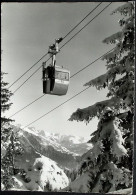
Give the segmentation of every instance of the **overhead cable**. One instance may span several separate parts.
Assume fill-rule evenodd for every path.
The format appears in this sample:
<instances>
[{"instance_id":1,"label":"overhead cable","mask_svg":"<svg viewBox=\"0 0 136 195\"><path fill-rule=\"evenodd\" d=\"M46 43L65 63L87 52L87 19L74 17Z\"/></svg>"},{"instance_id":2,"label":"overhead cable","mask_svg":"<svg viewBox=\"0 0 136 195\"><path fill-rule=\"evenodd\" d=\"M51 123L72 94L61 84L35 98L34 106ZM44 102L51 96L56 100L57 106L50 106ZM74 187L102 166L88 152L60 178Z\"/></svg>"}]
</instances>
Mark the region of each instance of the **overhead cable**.
<instances>
[{"instance_id":1,"label":"overhead cable","mask_svg":"<svg viewBox=\"0 0 136 195\"><path fill-rule=\"evenodd\" d=\"M112 2L110 3L104 8L91 20L85 25L74 35L66 42L64 43L66 44L61 45L63 46L59 48L61 49L62 48L69 42L78 34L87 26L97 17L108 7L112 4Z\"/></svg>"},{"instance_id":2,"label":"overhead cable","mask_svg":"<svg viewBox=\"0 0 136 195\"><path fill-rule=\"evenodd\" d=\"M73 36L71 36L73 37L69 39L66 43L62 45L60 49L62 48L69 42L80 32L88 25L97 17L109 6L112 2L110 3L106 6L104 6L106 7L102 9L101 12L100 12L91 20L84 26L81 28L83 29L81 29ZM39 68L38 66L38 70L37 68L34 73L28 77L28 79L27 79L12 93L16 93L28 80L43 66L41 64ZM49 60L51 57L47 59L46 62L49 61Z\"/></svg>"},{"instance_id":3,"label":"overhead cable","mask_svg":"<svg viewBox=\"0 0 136 195\"><path fill-rule=\"evenodd\" d=\"M11 87L18 81L28 72L37 64L49 53L47 53L44 55L34 64L26 71L18 78L7 88L9 89Z\"/></svg>"},{"instance_id":4,"label":"overhead cable","mask_svg":"<svg viewBox=\"0 0 136 195\"><path fill-rule=\"evenodd\" d=\"M85 91L89 88L90 88L90 86L86 88L73 96L59 105L51 110L40 117L27 125L26 125L23 129L29 126L30 125L31 125L36 122L42 118L55 110L69 101L77 96Z\"/></svg>"},{"instance_id":5,"label":"overhead cable","mask_svg":"<svg viewBox=\"0 0 136 195\"><path fill-rule=\"evenodd\" d=\"M63 41L74 29L75 31L75 28L81 24L94 10L103 3L101 1L97 6L86 15L79 23L66 34L63 38Z\"/></svg>"},{"instance_id":6,"label":"overhead cable","mask_svg":"<svg viewBox=\"0 0 136 195\"><path fill-rule=\"evenodd\" d=\"M18 81L28 72L36 65L45 57L47 56L48 52L45 54L35 63L26 71L18 78L7 88L9 89L11 87ZM101 1L97 6L86 15L80 22L67 33L63 38L63 40L78 26L93 12L98 6L101 6L99 5L103 3Z\"/></svg>"},{"instance_id":7,"label":"overhead cable","mask_svg":"<svg viewBox=\"0 0 136 195\"><path fill-rule=\"evenodd\" d=\"M107 54L114 50L115 48L112 49L101 56L92 62L81 69L69 77L72 78L76 75L80 73L82 71L87 68L100 59ZM45 94L41 96L30 103L29 104L18 111L11 116L8 118L10 118L17 114L32 104L42 98Z\"/></svg>"},{"instance_id":8,"label":"overhead cable","mask_svg":"<svg viewBox=\"0 0 136 195\"><path fill-rule=\"evenodd\" d=\"M76 75L80 73L80 72L84 70L93 64L107 54L114 50L115 48L112 49L101 56L92 62L81 69L69 77L72 78ZM30 103L21 109L19 110L11 116L8 118L10 118L22 111L26 108L28 107L43 97L45 94L41 96Z\"/></svg>"},{"instance_id":9,"label":"overhead cable","mask_svg":"<svg viewBox=\"0 0 136 195\"><path fill-rule=\"evenodd\" d=\"M25 109L26 108L28 107L43 97L45 94L43 94L43 95L37 98L33 101L21 109L19 110L15 113L8 118L10 118L14 116Z\"/></svg>"}]
</instances>

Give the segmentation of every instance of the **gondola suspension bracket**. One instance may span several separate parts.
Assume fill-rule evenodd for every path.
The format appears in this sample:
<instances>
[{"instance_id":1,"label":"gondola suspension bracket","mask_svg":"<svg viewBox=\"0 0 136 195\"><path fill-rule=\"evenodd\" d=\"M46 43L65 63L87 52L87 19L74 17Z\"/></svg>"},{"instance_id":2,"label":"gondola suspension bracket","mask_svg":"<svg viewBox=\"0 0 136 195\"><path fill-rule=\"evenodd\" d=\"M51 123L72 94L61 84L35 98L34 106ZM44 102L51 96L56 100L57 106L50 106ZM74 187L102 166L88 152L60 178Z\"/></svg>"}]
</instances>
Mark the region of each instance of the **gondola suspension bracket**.
<instances>
[{"instance_id":1,"label":"gondola suspension bracket","mask_svg":"<svg viewBox=\"0 0 136 195\"><path fill-rule=\"evenodd\" d=\"M43 92L44 94L57 95L66 95L68 89L70 76L70 71L67 70L62 67L56 65L56 55L59 51L59 44L63 39L64 38L60 38L55 40L55 44L49 46L49 48L48 52L52 60L51 64L48 66L47 67L46 62L43 62Z\"/></svg>"}]
</instances>

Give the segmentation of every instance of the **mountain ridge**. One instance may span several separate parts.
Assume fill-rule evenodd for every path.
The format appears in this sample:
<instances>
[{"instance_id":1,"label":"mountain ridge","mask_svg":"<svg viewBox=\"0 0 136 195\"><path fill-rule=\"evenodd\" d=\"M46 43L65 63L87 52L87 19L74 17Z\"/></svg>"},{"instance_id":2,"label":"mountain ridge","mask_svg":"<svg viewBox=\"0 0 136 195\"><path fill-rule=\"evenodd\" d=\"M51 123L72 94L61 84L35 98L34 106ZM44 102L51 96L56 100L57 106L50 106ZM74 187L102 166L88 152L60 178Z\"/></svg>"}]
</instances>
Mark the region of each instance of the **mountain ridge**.
<instances>
[{"instance_id":1,"label":"mountain ridge","mask_svg":"<svg viewBox=\"0 0 136 195\"><path fill-rule=\"evenodd\" d=\"M24 148L26 148L26 150L34 150L47 157L55 161L59 164L60 167L65 168L72 168L76 167L80 158L80 156L87 151L90 146L90 145L85 142L84 138L80 137L70 136L72 135L66 136L68 135L62 135L41 130L36 130L36 129L32 127L28 128L23 128L23 126L17 127L19 126L14 126L14 131L18 131L19 138L21 143L22 143ZM27 144L27 149L26 147Z\"/></svg>"}]
</instances>

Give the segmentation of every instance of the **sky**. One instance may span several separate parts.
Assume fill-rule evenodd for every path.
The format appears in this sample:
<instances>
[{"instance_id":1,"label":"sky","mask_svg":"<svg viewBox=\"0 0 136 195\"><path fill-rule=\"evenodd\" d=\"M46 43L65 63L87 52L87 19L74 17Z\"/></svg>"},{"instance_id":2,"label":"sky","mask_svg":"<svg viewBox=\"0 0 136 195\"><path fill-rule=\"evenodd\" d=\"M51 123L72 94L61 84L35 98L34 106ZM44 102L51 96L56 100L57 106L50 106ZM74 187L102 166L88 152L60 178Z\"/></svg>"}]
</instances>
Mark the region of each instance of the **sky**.
<instances>
[{"instance_id":1,"label":"sky","mask_svg":"<svg viewBox=\"0 0 136 195\"><path fill-rule=\"evenodd\" d=\"M1 21L2 43L2 71L9 73L3 79L10 84L11 84L43 56L48 50L49 45L53 44L56 39L64 36L80 21L99 3L97 2L88 2L66 3L2 3L2 17ZM105 38L119 31L120 29L118 22L121 17L120 14L111 15L111 12L124 3L122 2L112 2L112 4L105 10L85 28L81 32L62 48L60 52L56 57L56 65L62 66L70 71L71 76L72 75L98 58L114 47L114 45L109 45L102 43ZM68 121L73 112L74 112L79 108L85 108L98 102L107 99L106 96L107 89L97 91L95 87L92 87L82 93L47 115L30 126L40 130L69 135L82 136L89 139L92 132L97 129L98 120L95 117L88 125L84 122ZM86 88L83 85L87 82L106 72L106 61L99 60L72 78L70 80L69 88L67 94L64 96L58 96L46 95L36 102L13 117L15 124L21 124L22 126L26 126L73 96ZM9 111L5 114L9 117L22 108L42 95L42 69L41 69L28 80L11 98L12 105ZM85 21L68 36L64 40L64 42L60 43L60 47L68 40L109 3L103 2ZM37 68L41 66L43 62L47 60L49 56L46 56L32 69L14 85L10 89L12 92L26 80Z\"/></svg>"}]
</instances>

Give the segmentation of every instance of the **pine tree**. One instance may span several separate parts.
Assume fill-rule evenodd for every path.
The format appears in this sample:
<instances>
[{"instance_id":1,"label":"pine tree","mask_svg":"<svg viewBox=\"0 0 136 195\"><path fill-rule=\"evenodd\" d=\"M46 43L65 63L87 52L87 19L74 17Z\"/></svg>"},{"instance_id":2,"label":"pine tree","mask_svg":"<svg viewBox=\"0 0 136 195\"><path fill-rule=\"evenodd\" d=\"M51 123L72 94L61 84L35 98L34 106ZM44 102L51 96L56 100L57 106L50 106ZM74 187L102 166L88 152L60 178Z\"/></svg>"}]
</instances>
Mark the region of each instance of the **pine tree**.
<instances>
[{"instance_id":1,"label":"pine tree","mask_svg":"<svg viewBox=\"0 0 136 195\"><path fill-rule=\"evenodd\" d=\"M44 191L49 192L53 191L52 190L52 187L49 181L47 181L46 185L44 187Z\"/></svg>"},{"instance_id":2,"label":"pine tree","mask_svg":"<svg viewBox=\"0 0 136 195\"><path fill-rule=\"evenodd\" d=\"M107 44L115 44L113 51L105 55L101 60L106 60L107 72L104 74L86 83L85 86L95 86L99 90L107 87L108 91L107 95L108 99L104 101L100 102L83 109L77 109L77 111L72 114L69 120L85 121L87 123L95 117L99 119L97 130L92 134L92 138L89 142L93 143L93 148L88 152L84 155L82 164L79 171L80 174L84 174L84 172L88 172L90 179L88 183L89 191L92 192L98 192L103 193L116 190L132 187L132 166L133 144L133 128L134 106L134 46L135 41L134 38L134 7L132 3L128 2L121 6L116 9L112 14L121 13L122 18L119 22L120 27L121 25L122 30L105 39L103 42Z\"/></svg>"},{"instance_id":3,"label":"pine tree","mask_svg":"<svg viewBox=\"0 0 136 195\"><path fill-rule=\"evenodd\" d=\"M4 116L5 111L9 110L12 103L10 103L10 99L11 95L13 95L7 88L8 83L7 83L3 81L3 77L6 73L1 72L1 109L3 117L2 115L1 118L1 152L1 182L2 188L3 190L7 190L13 187L12 176L15 175L15 164L14 159L15 161L15 156L22 153L22 148L18 139L17 132L15 134L11 126L11 122L13 122L13 120L8 118Z\"/></svg>"}]
</instances>

